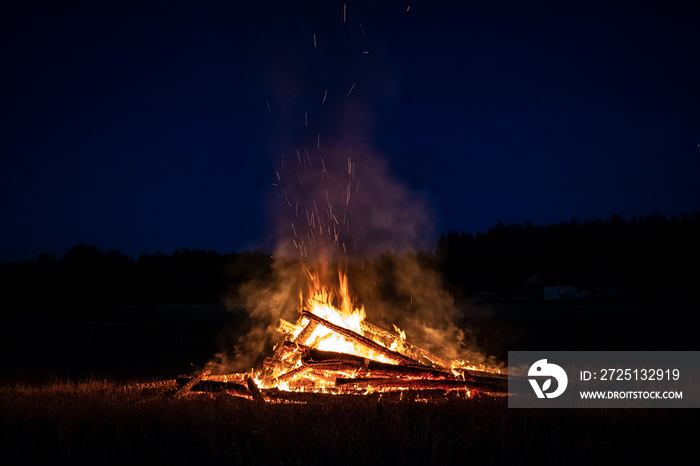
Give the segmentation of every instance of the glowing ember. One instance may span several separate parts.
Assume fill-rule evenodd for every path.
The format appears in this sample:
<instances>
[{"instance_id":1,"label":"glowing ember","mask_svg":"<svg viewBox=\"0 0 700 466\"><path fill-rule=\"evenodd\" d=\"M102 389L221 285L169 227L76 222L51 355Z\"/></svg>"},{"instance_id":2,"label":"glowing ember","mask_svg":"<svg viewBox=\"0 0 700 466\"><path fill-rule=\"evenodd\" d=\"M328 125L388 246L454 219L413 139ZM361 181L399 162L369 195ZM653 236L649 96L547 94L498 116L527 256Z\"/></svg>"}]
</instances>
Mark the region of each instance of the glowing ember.
<instances>
[{"instance_id":1,"label":"glowing ember","mask_svg":"<svg viewBox=\"0 0 700 466\"><path fill-rule=\"evenodd\" d=\"M367 322L364 307L355 307L349 291L347 276L340 271L337 289L335 292L320 282L318 275L309 272L310 284L306 297L300 292L300 316L295 324L281 319L278 330L285 338L275 348L274 354L265 360L263 369L247 375L234 374L218 380L246 380L249 388L235 394L256 399L266 399L262 392L272 390L288 392L315 392L339 394L367 394L375 392L412 391L417 394L427 391L458 392L465 396L471 396L475 389L490 392L504 392L504 379L497 369L477 368L468 365L466 361L446 361L431 353L408 342L406 333L394 325L394 332L379 328Z\"/></svg>"}]
</instances>

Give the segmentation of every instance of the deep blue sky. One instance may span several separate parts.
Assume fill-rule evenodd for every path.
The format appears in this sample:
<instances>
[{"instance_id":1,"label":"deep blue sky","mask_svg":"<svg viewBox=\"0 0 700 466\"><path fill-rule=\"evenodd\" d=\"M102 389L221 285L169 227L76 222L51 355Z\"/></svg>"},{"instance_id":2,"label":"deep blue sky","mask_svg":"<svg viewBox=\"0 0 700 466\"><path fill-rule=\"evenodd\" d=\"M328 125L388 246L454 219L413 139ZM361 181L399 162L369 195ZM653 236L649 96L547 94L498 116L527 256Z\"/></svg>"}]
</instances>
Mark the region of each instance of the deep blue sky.
<instances>
[{"instance_id":1,"label":"deep blue sky","mask_svg":"<svg viewBox=\"0 0 700 466\"><path fill-rule=\"evenodd\" d=\"M392 185L401 185L428 207L425 215L435 223L434 231L484 231L499 221L541 223L661 213L669 216L700 209L700 9L697 2L621 2L439 1L324 1L276 2L199 1L195 2L17 2L0 10L0 106L0 260L29 260L42 251L58 255L80 242L133 255L196 248L229 252L255 248L272 249L281 184L275 175L298 149L325 150L352 145L373 155L363 159L366 174L383 161Z\"/></svg>"}]
</instances>

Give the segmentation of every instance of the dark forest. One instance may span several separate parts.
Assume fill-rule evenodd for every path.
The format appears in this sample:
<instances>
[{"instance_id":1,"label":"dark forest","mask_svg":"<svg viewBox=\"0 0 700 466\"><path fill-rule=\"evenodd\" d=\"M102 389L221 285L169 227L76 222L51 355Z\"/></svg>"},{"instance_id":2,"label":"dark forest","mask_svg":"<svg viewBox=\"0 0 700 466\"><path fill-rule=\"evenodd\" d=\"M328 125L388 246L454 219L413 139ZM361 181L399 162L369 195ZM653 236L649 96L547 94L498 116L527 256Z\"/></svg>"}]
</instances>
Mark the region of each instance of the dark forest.
<instances>
[{"instance_id":1,"label":"dark forest","mask_svg":"<svg viewBox=\"0 0 700 466\"><path fill-rule=\"evenodd\" d=\"M583 222L572 221L542 226L498 222L496 226L476 235L455 231L441 235L435 250L417 253L422 262L438 269L450 291L461 301L481 297L501 302L538 299L540 295L523 293L529 277L538 274L548 280L578 287L588 298L633 297L644 298L693 297L697 289L700 254L700 212L695 212L670 219L657 214L626 220L619 216ZM206 304L221 304L224 297L235 293L239 284L270 274L274 258L269 254L258 251L225 254L211 251L181 249L169 254L143 254L135 259L116 251L102 251L93 246L80 244L71 248L60 258L41 253L34 261L0 263L0 298L4 315L39 311L56 318L108 318L115 305L142 305L143 315L133 317L147 320L149 305L173 303ZM388 259L380 256L375 262Z\"/></svg>"}]
</instances>

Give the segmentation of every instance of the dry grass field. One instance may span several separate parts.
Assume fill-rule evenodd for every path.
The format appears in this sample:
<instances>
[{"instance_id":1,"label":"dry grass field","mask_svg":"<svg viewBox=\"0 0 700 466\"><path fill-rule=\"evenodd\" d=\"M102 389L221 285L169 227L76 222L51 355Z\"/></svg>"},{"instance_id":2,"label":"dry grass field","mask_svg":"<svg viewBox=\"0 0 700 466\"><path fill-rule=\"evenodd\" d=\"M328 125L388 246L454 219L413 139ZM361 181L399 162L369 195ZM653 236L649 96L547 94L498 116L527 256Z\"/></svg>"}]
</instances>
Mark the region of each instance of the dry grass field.
<instances>
[{"instance_id":1,"label":"dry grass field","mask_svg":"<svg viewBox=\"0 0 700 466\"><path fill-rule=\"evenodd\" d=\"M143 387L142 382L170 379L202 366L214 352L224 326L218 325L174 327L102 326L91 329L86 325L26 320L0 328L0 446L3 464L80 465L166 464L177 465L237 464L268 465L376 465L606 464L700 464L700 411L684 409L569 410L509 409L505 398L449 399L431 403L400 401L390 397L323 397L304 404L273 404L257 403L221 393L193 393L177 400L166 390ZM480 320L474 317L469 325L480 342L505 356L507 349L663 349L693 349L696 318L686 308L661 304L647 310L632 306L598 311L578 305L557 311L537 308L498 309Z\"/></svg>"},{"instance_id":2,"label":"dry grass field","mask_svg":"<svg viewBox=\"0 0 700 466\"><path fill-rule=\"evenodd\" d=\"M0 442L4 464L87 464L94 465L141 464L205 465L210 464L341 465L400 464L404 465L493 464L601 464L613 462L627 464L697 464L700 459L699 437L700 415L697 410L508 410L505 399L450 399L433 403L390 401L374 396L336 397L303 404L261 404L221 393L213 394L192 393L178 400L161 390L103 380L55 381L36 385L9 382L0 386Z\"/></svg>"}]
</instances>

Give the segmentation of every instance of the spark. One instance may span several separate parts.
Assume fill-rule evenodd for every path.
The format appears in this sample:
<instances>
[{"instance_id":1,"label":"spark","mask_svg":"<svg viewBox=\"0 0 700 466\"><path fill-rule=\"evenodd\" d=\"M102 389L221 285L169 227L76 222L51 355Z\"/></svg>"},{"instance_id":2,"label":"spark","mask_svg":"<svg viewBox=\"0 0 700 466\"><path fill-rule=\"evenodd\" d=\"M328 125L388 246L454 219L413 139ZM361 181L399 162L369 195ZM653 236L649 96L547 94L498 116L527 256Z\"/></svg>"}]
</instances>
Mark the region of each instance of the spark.
<instances>
[{"instance_id":1,"label":"spark","mask_svg":"<svg viewBox=\"0 0 700 466\"><path fill-rule=\"evenodd\" d=\"M327 96L327 88L324 93L323 100L322 99L322 104L326 104L325 103Z\"/></svg>"},{"instance_id":2,"label":"spark","mask_svg":"<svg viewBox=\"0 0 700 466\"><path fill-rule=\"evenodd\" d=\"M350 96L350 95L354 88L356 84L356 83L357 82L353 83L347 95Z\"/></svg>"},{"instance_id":3,"label":"spark","mask_svg":"<svg viewBox=\"0 0 700 466\"><path fill-rule=\"evenodd\" d=\"M295 238L298 237L294 224L293 223L291 224L294 234Z\"/></svg>"},{"instance_id":4,"label":"spark","mask_svg":"<svg viewBox=\"0 0 700 466\"><path fill-rule=\"evenodd\" d=\"M305 112L305 126L308 127L308 112Z\"/></svg>"},{"instance_id":5,"label":"spark","mask_svg":"<svg viewBox=\"0 0 700 466\"><path fill-rule=\"evenodd\" d=\"M320 133L318 133L317 140L317 149L320 149ZM325 168L324 169L325 171Z\"/></svg>"},{"instance_id":6,"label":"spark","mask_svg":"<svg viewBox=\"0 0 700 466\"><path fill-rule=\"evenodd\" d=\"M286 191L284 188L283 191L285 199L291 209L292 206L291 203L288 198L287 195Z\"/></svg>"},{"instance_id":7,"label":"spark","mask_svg":"<svg viewBox=\"0 0 700 466\"><path fill-rule=\"evenodd\" d=\"M346 20L346 10L347 4L343 4L343 21L345 24Z\"/></svg>"},{"instance_id":8,"label":"spark","mask_svg":"<svg viewBox=\"0 0 700 466\"><path fill-rule=\"evenodd\" d=\"M363 54L367 54L370 52L368 51L363 51Z\"/></svg>"},{"instance_id":9,"label":"spark","mask_svg":"<svg viewBox=\"0 0 700 466\"><path fill-rule=\"evenodd\" d=\"M362 32L363 37L366 37L364 29L362 23L360 23L360 27Z\"/></svg>"},{"instance_id":10,"label":"spark","mask_svg":"<svg viewBox=\"0 0 700 466\"><path fill-rule=\"evenodd\" d=\"M300 154L298 149L297 148L296 152L298 159L299 166L300 165L302 165Z\"/></svg>"},{"instance_id":11,"label":"spark","mask_svg":"<svg viewBox=\"0 0 700 466\"><path fill-rule=\"evenodd\" d=\"M269 112L271 113L271 108L268 100L266 100L266 104Z\"/></svg>"},{"instance_id":12,"label":"spark","mask_svg":"<svg viewBox=\"0 0 700 466\"><path fill-rule=\"evenodd\" d=\"M410 9L410 6L411 5L407 6L407 11L406 9L407 13Z\"/></svg>"},{"instance_id":13,"label":"spark","mask_svg":"<svg viewBox=\"0 0 700 466\"><path fill-rule=\"evenodd\" d=\"M317 48L317 44L316 35L314 32L313 34L314 48Z\"/></svg>"},{"instance_id":14,"label":"spark","mask_svg":"<svg viewBox=\"0 0 700 466\"><path fill-rule=\"evenodd\" d=\"M276 173L275 171L278 181L282 181L281 180L279 173L279 172L276 171Z\"/></svg>"}]
</instances>

